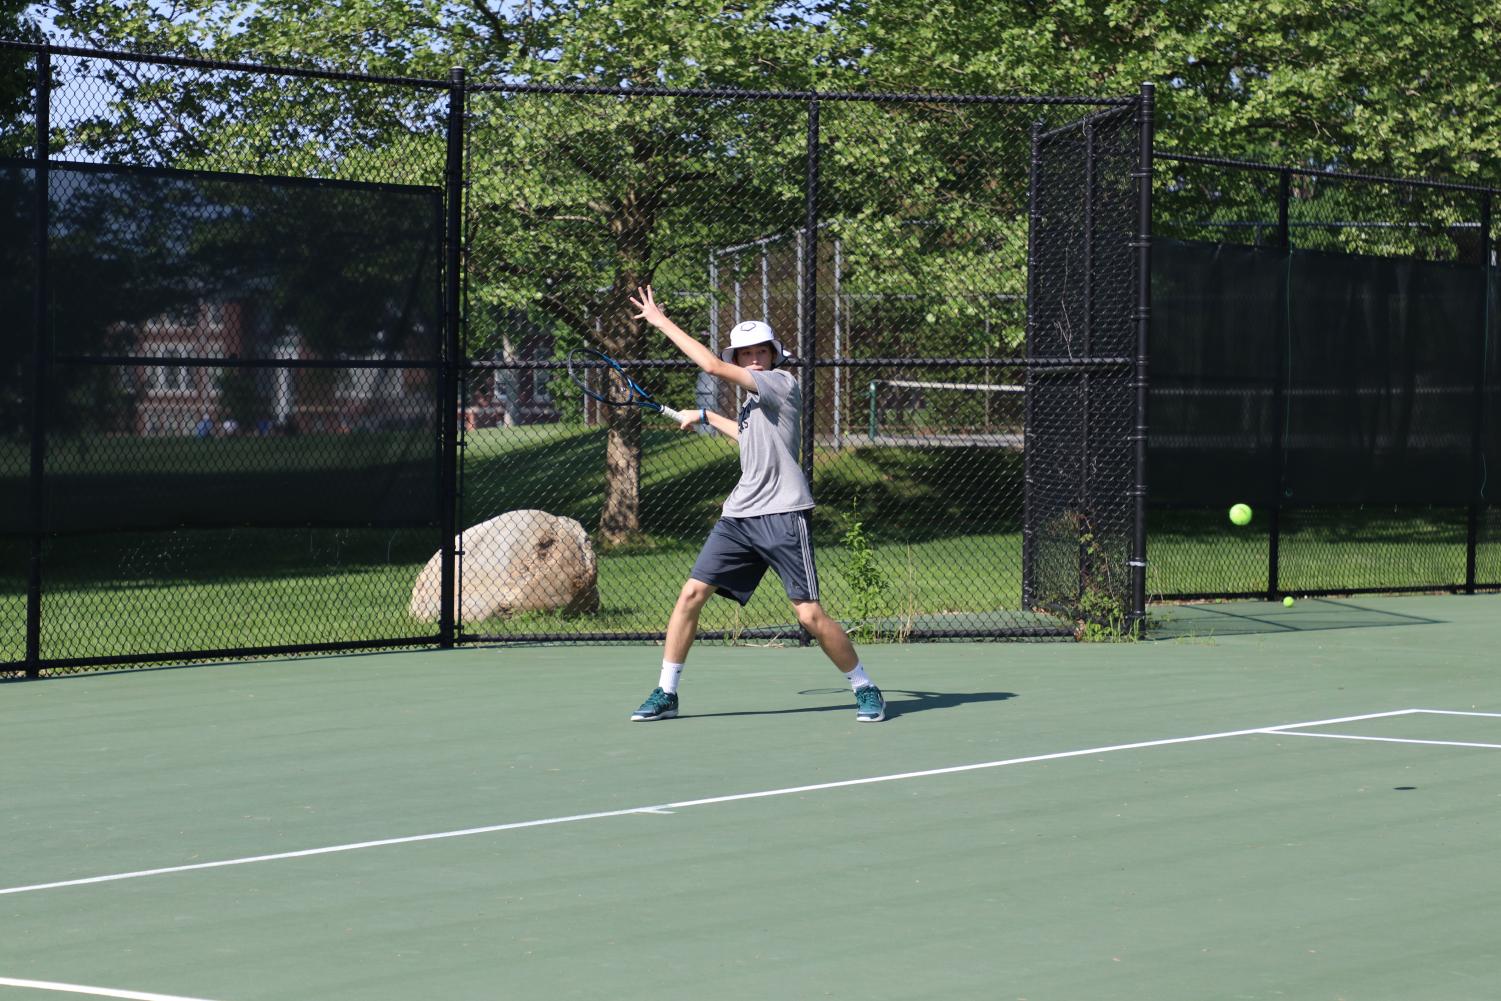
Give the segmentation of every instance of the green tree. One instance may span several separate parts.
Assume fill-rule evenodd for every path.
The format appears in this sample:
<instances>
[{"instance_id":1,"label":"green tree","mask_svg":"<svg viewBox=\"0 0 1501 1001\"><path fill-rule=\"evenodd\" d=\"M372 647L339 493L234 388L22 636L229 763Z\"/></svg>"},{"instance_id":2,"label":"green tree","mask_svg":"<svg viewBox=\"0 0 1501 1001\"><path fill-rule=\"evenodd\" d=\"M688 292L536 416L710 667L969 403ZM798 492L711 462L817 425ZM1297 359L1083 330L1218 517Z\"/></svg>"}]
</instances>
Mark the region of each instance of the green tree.
<instances>
[{"instance_id":1,"label":"green tree","mask_svg":"<svg viewBox=\"0 0 1501 1001\"><path fill-rule=\"evenodd\" d=\"M1028 3L979 0L882 0L844 4L833 28L863 40L860 70L870 86L984 93L1131 94L1146 80L1157 82L1158 132L1163 147L1286 163L1501 182L1501 8L1484 0L1377 0L1356 5L1338 0L1203 0Z\"/></svg>"},{"instance_id":2,"label":"green tree","mask_svg":"<svg viewBox=\"0 0 1501 1001\"><path fill-rule=\"evenodd\" d=\"M1132 94L1144 80L1157 83L1157 147L1170 150L1259 160L1316 171L1337 170L1457 179L1495 186L1501 179L1501 8L1481 0L1456 0L1442 4L1392 0L1355 4L1330 0L1202 0L1029 3L976 0L857 0L841 7L834 30L864 40L859 69L868 87L990 93ZM1479 219L1478 199L1303 177L1294 185L1294 219L1405 222L1411 227L1308 230L1303 236L1328 249L1466 260L1476 257L1473 234L1451 224ZM1276 178L1159 161L1155 212L1159 233L1219 239L1224 230L1179 233L1174 225L1195 220L1276 222Z\"/></svg>"},{"instance_id":3,"label":"green tree","mask_svg":"<svg viewBox=\"0 0 1501 1001\"><path fill-rule=\"evenodd\" d=\"M0 50L0 156L23 156L34 144L32 109L33 100L34 62L31 53L21 50ZM15 41L36 41L40 39L40 30L28 14L29 5L21 0L0 0L0 39Z\"/></svg>"},{"instance_id":4,"label":"green tree","mask_svg":"<svg viewBox=\"0 0 1501 1001\"><path fill-rule=\"evenodd\" d=\"M795 105L750 107L722 101L488 93L470 103L470 187L466 197L469 295L476 305L535 311L571 337L597 339L609 353L636 358L664 350L633 317L628 298L642 284L688 287L709 246L787 228L800 217L802 130ZM356 2L334 6L299 0L234 5L188 0L168 12L148 4L88 2L54 4L58 24L96 43L207 52L220 57L291 61L347 70L441 77L449 65L464 65L475 82L504 80L618 86L799 88L817 84L838 60L820 2L660 3L643 0L534 3L495 10L488 3ZM152 76L142 101L121 103L77 130L84 141L181 166L252 159L258 170L309 170L349 177L357 150L370 162L398 150L431 178L442 165L441 115L431 96L357 94L349 87L206 77L198 88ZM622 410L608 415L606 496L600 528L606 540L625 539L639 530L640 414ZM715 225L710 210L733 206ZM115 70L115 84L141 87ZM312 96L288 103L288 88Z\"/></svg>"}]
</instances>

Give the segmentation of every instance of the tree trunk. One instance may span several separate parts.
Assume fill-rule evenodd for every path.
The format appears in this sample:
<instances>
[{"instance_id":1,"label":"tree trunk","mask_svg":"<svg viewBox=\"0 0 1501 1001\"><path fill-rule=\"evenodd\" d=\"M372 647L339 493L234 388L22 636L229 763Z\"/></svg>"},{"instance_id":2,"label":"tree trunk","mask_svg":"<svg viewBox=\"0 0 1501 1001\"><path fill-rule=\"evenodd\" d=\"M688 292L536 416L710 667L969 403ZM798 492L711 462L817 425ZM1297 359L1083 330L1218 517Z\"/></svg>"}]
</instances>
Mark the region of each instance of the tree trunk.
<instances>
[{"instance_id":1,"label":"tree trunk","mask_svg":"<svg viewBox=\"0 0 1501 1001\"><path fill-rule=\"evenodd\" d=\"M628 192L620 201L609 223L616 243L617 261L615 280L602 306L600 338L604 352L626 362L644 355L643 323L635 318L630 299L639 286L650 283L649 238L655 212L633 192ZM643 412L637 407L606 407L606 485L600 524L601 539L610 544L622 543L641 532L640 505Z\"/></svg>"},{"instance_id":2,"label":"tree trunk","mask_svg":"<svg viewBox=\"0 0 1501 1001\"><path fill-rule=\"evenodd\" d=\"M605 494L600 523L600 537L609 544L618 544L640 534L640 491L643 412L639 407L602 407L606 426L606 471ZM623 275L619 274L604 309L605 314L599 335L605 353L627 362L641 354L642 340L627 297L619 294L623 280L634 281L637 271Z\"/></svg>"},{"instance_id":3,"label":"tree trunk","mask_svg":"<svg viewBox=\"0 0 1501 1001\"><path fill-rule=\"evenodd\" d=\"M603 539L614 545L640 533L640 475L642 451L642 412L639 408L606 407L606 489L600 524L600 533Z\"/></svg>"}]
</instances>

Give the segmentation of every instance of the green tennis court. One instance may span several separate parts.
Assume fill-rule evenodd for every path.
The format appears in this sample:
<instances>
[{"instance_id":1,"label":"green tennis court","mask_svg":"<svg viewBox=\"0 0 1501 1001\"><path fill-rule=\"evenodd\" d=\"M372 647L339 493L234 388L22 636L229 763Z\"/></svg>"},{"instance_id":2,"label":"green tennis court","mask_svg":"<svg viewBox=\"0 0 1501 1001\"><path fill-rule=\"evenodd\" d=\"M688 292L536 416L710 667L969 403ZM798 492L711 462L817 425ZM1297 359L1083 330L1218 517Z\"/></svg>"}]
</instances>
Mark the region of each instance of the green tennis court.
<instances>
[{"instance_id":1,"label":"green tennis court","mask_svg":"<svg viewBox=\"0 0 1501 1001\"><path fill-rule=\"evenodd\" d=\"M684 718L649 726L625 721L657 674L657 651L642 646L509 648L337 657L80 676L0 685L5 840L0 852L0 998L108 997L206 1001L629 998L1345 999L1494 998L1500 970L1493 921L1501 884L1495 775L1501 764L1501 596L1219 604L1155 610L1157 641L1134 644L868 646L864 658L891 703L888 723L857 726L849 693L817 649L698 646L684 678Z\"/></svg>"}]
</instances>

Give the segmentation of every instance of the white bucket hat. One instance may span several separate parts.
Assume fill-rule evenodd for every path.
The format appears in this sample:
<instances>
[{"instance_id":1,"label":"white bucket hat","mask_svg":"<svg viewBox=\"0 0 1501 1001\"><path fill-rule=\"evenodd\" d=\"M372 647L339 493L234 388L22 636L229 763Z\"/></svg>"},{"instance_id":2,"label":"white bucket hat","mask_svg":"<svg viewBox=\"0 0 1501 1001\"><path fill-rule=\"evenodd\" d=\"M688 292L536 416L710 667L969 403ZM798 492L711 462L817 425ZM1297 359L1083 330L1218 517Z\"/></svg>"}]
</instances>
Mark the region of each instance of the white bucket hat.
<instances>
[{"instance_id":1,"label":"white bucket hat","mask_svg":"<svg viewBox=\"0 0 1501 1001\"><path fill-rule=\"evenodd\" d=\"M737 349L769 342L773 345L773 366L785 361L789 356L785 348L767 323L757 320L747 320L736 325L730 332L730 345L722 350L721 355L724 361L734 363L734 354Z\"/></svg>"}]
</instances>

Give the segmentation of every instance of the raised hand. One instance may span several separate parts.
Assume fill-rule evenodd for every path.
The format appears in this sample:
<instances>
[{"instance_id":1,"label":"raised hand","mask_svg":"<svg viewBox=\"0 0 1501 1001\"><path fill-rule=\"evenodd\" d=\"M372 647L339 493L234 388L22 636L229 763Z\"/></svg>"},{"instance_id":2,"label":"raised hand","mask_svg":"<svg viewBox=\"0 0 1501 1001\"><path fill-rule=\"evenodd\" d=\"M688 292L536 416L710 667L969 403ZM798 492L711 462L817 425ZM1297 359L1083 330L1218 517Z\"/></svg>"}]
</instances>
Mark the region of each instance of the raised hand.
<instances>
[{"instance_id":1,"label":"raised hand","mask_svg":"<svg viewBox=\"0 0 1501 1001\"><path fill-rule=\"evenodd\" d=\"M645 320L651 325L660 329L669 322L665 314L655 303L652 289L649 285L642 288L638 287L637 296L630 297L630 301L638 311L635 318Z\"/></svg>"}]
</instances>

